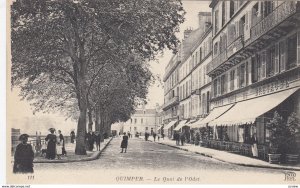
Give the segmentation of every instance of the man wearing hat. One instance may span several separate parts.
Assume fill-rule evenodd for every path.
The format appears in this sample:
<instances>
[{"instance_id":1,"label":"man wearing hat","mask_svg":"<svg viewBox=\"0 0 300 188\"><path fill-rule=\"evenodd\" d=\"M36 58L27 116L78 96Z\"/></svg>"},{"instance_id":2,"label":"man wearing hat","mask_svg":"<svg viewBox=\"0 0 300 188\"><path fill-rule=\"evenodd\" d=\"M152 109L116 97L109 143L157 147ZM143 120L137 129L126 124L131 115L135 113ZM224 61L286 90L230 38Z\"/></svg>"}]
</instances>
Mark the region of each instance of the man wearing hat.
<instances>
[{"instance_id":1,"label":"man wearing hat","mask_svg":"<svg viewBox=\"0 0 300 188\"><path fill-rule=\"evenodd\" d=\"M16 148L15 154L14 156L14 160L13 173L33 173L33 165L34 153L31 145L27 143L29 135L25 134L21 134L23 135L20 135L19 139L21 142Z\"/></svg>"},{"instance_id":2,"label":"man wearing hat","mask_svg":"<svg viewBox=\"0 0 300 188\"><path fill-rule=\"evenodd\" d=\"M56 140L57 138L55 134L53 133L55 133L55 129L54 128L50 128L50 130L49 128L50 134L47 135L45 139L45 142L46 140L48 144L47 145L47 149L46 158L51 159L55 159L56 155Z\"/></svg>"}]
</instances>

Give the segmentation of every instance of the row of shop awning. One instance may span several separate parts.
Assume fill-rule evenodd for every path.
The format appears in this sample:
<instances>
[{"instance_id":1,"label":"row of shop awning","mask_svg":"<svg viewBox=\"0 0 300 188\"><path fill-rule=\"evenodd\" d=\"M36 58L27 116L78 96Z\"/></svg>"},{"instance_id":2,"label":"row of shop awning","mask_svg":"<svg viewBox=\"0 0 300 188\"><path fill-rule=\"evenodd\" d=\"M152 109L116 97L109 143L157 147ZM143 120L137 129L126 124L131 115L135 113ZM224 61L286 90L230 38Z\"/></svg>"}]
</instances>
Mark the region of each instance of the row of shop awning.
<instances>
[{"instance_id":1,"label":"row of shop awning","mask_svg":"<svg viewBox=\"0 0 300 188\"><path fill-rule=\"evenodd\" d=\"M278 106L280 104L299 89L299 87L295 87L287 90L276 93L255 98L220 107L214 108L207 117L199 119L195 122L187 122L187 120L183 120L179 122L179 123L174 130L176 131L180 130L184 126L188 126L191 128L197 128L206 127L206 125L212 126L225 125L237 125L254 123L257 117L258 117ZM168 129L172 127L178 120L173 120L166 125L163 129Z\"/></svg>"},{"instance_id":2,"label":"row of shop awning","mask_svg":"<svg viewBox=\"0 0 300 188\"><path fill-rule=\"evenodd\" d=\"M264 96L253 99L240 102L237 103L223 115L216 119L210 122L209 123L210 126L221 125L235 125L244 124L249 123L247 124L254 123L256 119L256 118L271 110L276 107L294 93L300 88L298 87L296 88L295 88L283 91L269 95Z\"/></svg>"}]
</instances>

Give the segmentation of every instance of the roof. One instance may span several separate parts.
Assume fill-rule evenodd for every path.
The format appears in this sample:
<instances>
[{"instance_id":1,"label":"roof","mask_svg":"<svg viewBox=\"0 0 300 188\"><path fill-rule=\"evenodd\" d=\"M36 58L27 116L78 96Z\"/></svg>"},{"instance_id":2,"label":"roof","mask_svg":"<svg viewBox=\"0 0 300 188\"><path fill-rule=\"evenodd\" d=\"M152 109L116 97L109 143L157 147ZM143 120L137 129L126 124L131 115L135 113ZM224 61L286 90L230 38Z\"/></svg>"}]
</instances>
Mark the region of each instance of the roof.
<instances>
[{"instance_id":1,"label":"roof","mask_svg":"<svg viewBox=\"0 0 300 188\"><path fill-rule=\"evenodd\" d=\"M156 109L149 109L141 110L143 109L139 109L137 110L136 110L134 114L152 114L156 114ZM144 112L145 110L145 113Z\"/></svg>"}]
</instances>

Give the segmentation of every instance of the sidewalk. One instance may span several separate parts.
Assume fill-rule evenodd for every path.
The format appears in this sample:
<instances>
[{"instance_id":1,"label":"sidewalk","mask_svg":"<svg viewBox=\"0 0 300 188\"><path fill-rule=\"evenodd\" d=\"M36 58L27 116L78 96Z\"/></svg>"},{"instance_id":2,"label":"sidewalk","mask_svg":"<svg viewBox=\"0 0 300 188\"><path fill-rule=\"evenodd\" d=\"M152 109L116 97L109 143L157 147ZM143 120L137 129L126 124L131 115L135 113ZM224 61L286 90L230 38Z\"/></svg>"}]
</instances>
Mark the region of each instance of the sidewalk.
<instances>
[{"instance_id":1,"label":"sidewalk","mask_svg":"<svg viewBox=\"0 0 300 188\"><path fill-rule=\"evenodd\" d=\"M108 138L110 139L105 139L104 142L101 142L100 147L100 151L95 151L96 150L96 146L94 147L94 151L88 151L87 150L87 155L75 155L75 148L76 144L67 143L65 146L67 152L67 156L62 156L62 158L61 159L57 159L57 158L53 160L45 159L45 158L41 156L35 157L33 162L36 163L61 163L76 162L89 161L97 159L105 148L106 148L113 138Z\"/></svg>"},{"instance_id":2,"label":"sidewalk","mask_svg":"<svg viewBox=\"0 0 300 188\"><path fill-rule=\"evenodd\" d=\"M156 140L155 142L159 144L165 145L176 148L186 151L193 152L204 156L213 158L223 162L227 162L233 164L244 166L256 167L265 168L269 168L287 170L300 171L300 164L297 164L293 166L292 165L284 164L271 164L265 161L241 155L229 153L229 152L203 147L198 146L191 144L186 144L183 146L177 146L175 142L175 140L169 140L171 139L165 137L165 139L160 138L160 141ZM148 140L152 142L153 142L153 138L151 135ZM144 139L144 137L140 136L140 139Z\"/></svg>"}]
</instances>

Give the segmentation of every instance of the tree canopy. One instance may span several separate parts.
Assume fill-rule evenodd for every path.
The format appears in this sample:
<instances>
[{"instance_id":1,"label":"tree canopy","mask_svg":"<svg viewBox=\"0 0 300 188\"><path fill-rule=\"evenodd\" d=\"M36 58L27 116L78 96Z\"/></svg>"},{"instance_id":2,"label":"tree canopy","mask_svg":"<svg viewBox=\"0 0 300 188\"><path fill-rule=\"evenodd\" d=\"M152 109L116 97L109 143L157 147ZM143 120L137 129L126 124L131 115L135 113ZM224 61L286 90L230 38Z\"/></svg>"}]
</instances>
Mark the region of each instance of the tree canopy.
<instances>
[{"instance_id":1,"label":"tree canopy","mask_svg":"<svg viewBox=\"0 0 300 188\"><path fill-rule=\"evenodd\" d=\"M149 79L152 75L146 65L149 60L154 59L156 54L160 52L165 48L176 50L178 40L175 35L178 30L179 24L183 22L184 11L180 0L66 0L17 0L11 7L11 23L12 31L11 35L12 43L12 85L20 87L22 96L31 101L37 110L59 110L69 112L78 112L77 140L75 154L85 154L84 137L86 130L86 118L87 112L93 105L97 104L96 96L104 96L99 105L104 105L106 100L116 102L122 87L114 80L119 80L126 88L129 97L123 96L124 104L131 105L111 109L109 113L119 113L123 115L113 115L114 120L128 116L126 108L131 109L135 97L145 98L149 84ZM109 90L102 91L106 83L112 83ZM124 89L121 94L126 93ZM116 104L110 106L120 106Z\"/></svg>"}]
</instances>

